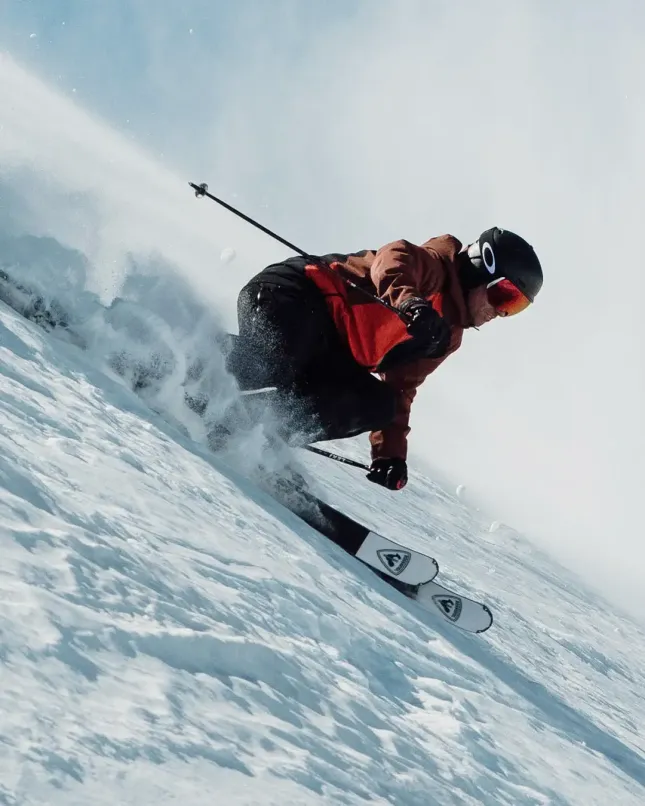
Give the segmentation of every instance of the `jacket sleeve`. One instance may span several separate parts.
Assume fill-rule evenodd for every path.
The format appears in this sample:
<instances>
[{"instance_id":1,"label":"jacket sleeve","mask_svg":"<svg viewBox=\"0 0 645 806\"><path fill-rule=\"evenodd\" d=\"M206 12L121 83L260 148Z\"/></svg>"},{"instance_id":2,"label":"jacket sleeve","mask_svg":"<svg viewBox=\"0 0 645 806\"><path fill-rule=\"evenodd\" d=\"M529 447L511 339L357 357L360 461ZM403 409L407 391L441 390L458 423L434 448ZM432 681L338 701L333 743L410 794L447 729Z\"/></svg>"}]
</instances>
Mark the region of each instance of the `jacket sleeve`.
<instances>
[{"instance_id":1,"label":"jacket sleeve","mask_svg":"<svg viewBox=\"0 0 645 806\"><path fill-rule=\"evenodd\" d=\"M393 420L385 429L371 432L370 437L372 460L379 458L398 458L407 459L408 442L407 438L410 431L409 422L411 407L418 388L428 375L435 371L451 353L458 349L461 343L461 335L454 336L448 352L445 356L435 359L422 359L403 366L394 368L381 374L382 380L395 389L397 395L396 412Z\"/></svg>"},{"instance_id":2,"label":"jacket sleeve","mask_svg":"<svg viewBox=\"0 0 645 806\"><path fill-rule=\"evenodd\" d=\"M379 297L396 307L411 297L427 297L441 290L445 277L445 267L436 252L428 247L415 245L405 240L398 240L382 247L377 251L370 270L371 278Z\"/></svg>"}]
</instances>

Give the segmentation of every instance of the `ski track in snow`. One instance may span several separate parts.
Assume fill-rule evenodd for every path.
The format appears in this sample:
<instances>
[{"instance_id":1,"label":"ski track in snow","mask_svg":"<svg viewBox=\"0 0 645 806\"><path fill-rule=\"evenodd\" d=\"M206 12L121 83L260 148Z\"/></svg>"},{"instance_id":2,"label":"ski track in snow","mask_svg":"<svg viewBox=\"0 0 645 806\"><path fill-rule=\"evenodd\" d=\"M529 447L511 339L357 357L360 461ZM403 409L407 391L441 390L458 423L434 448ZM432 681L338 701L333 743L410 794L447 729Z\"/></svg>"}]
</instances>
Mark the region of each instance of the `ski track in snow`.
<instances>
[{"instance_id":1,"label":"ski track in snow","mask_svg":"<svg viewBox=\"0 0 645 806\"><path fill-rule=\"evenodd\" d=\"M359 472L309 455L303 459L329 500L391 537L436 556L448 584L490 602L497 621L486 636L468 636L407 600L290 514L243 476L159 417L87 354L52 337L0 303L0 510L0 804L192 804L314 804L489 805L642 804L645 800L644 630L511 530L489 534L476 515L432 482L413 474L409 487L396 497L364 482ZM331 446L365 459L363 442Z\"/></svg>"}]
</instances>

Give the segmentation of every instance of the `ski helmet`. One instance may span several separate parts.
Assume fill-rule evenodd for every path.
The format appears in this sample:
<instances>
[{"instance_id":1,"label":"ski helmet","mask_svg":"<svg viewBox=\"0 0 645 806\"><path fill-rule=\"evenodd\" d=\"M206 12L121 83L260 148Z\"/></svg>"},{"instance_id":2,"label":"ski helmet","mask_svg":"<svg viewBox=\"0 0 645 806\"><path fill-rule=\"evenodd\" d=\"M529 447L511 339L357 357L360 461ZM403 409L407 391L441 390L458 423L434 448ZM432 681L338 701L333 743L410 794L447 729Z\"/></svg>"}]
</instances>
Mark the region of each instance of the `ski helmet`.
<instances>
[{"instance_id":1,"label":"ski helmet","mask_svg":"<svg viewBox=\"0 0 645 806\"><path fill-rule=\"evenodd\" d=\"M522 238L513 232L495 227L482 233L477 241L470 245L467 250L469 261L464 278L466 285L470 288L505 277L521 290L532 303L543 284L543 272L537 256L532 246Z\"/></svg>"}]
</instances>

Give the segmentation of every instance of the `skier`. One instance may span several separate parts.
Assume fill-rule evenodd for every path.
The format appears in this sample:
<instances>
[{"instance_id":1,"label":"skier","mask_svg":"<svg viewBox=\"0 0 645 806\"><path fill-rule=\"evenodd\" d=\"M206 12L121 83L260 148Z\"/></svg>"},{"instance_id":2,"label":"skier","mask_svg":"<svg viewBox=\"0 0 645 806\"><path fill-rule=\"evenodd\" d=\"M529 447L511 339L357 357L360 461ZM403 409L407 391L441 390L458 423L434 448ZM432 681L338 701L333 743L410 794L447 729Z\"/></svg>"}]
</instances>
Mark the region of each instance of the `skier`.
<instances>
[{"instance_id":1,"label":"skier","mask_svg":"<svg viewBox=\"0 0 645 806\"><path fill-rule=\"evenodd\" d=\"M517 314L533 302L543 283L542 268L534 250L523 238L507 230L493 228L484 232L467 247L450 234L432 238L419 246L402 239L377 249L348 254L330 254L320 257L293 257L264 269L243 287L238 298L239 335L226 363L242 391L274 387L273 398L282 433L292 444L350 437L370 430L372 460L367 479L391 490L401 490L407 482L407 440L411 405L421 382L461 345L464 328L477 328L495 318Z\"/></svg>"}]
</instances>

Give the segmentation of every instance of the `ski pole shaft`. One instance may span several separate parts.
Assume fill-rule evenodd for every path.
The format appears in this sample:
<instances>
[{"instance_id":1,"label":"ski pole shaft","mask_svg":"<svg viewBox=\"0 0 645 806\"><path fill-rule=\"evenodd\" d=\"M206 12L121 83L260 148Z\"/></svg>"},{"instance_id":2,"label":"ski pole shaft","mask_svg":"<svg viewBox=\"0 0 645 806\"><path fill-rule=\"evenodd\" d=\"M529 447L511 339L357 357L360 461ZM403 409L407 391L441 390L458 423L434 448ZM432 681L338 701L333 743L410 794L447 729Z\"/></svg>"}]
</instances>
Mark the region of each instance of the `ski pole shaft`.
<instances>
[{"instance_id":1,"label":"ski pole shaft","mask_svg":"<svg viewBox=\"0 0 645 806\"><path fill-rule=\"evenodd\" d=\"M369 465L356 461L347 457L324 450L308 444L305 449L311 452L333 460L338 462L369 471L370 469Z\"/></svg>"},{"instance_id":2,"label":"ski pole shaft","mask_svg":"<svg viewBox=\"0 0 645 806\"><path fill-rule=\"evenodd\" d=\"M239 217L245 221L297 253L302 256L307 258L311 257L307 253L250 217L243 213L226 202L218 198L209 192L207 184L196 185L195 183L189 182L189 186L195 190L196 197L206 197L214 201L226 209Z\"/></svg>"},{"instance_id":3,"label":"ski pole shaft","mask_svg":"<svg viewBox=\"0 0 645 806\"><path fill-rule=\"evenodd\" d=\"M240 218L306 259L334 276L338 275L347 285L369 297L373 301L379 304L394 313L406 323L409 319L397 309L384 300L358 285L346 276L333 270L319 257L313 256L296 246L226 202L210 193L207 184L203 183L199 185L189 182L189 186L194 190L197 198L206 197L212 200Z\"/></svg>"}]
</instances>

